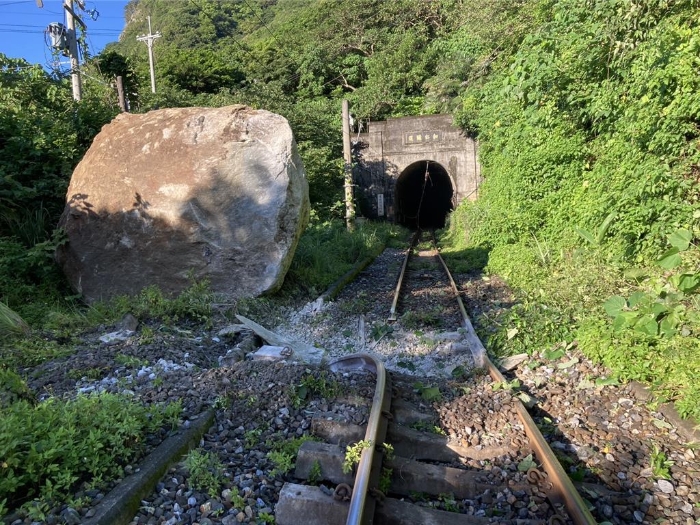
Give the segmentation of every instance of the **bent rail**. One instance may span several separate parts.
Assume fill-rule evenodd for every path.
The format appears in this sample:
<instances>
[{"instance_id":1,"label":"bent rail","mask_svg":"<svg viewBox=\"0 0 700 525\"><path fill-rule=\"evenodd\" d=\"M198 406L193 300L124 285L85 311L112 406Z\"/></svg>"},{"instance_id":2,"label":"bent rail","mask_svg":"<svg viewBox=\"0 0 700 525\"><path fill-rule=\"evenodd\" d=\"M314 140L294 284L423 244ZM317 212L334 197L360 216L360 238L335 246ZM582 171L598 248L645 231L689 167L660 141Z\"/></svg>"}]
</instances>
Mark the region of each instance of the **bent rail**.
<instances>
[{"instance_id":1,"label":"bent rail","mask_svg":"<svg viewBox=\"0 0 700 525\"><path fill-rule=\"evenodd\" d=\"M376 383L372 406L365 435L365 441L369 443L368 447L363 449L358 467L350 503L346 525L357 525L371 523L374 513L374 498L366 498L371 481L379 476L381 457L375 458L376 448L377 443L383 443L386 437L387 423L386 415L389 411L391 396L386 393L390 392L390 382L384 366L380 361L367 354L354 354L339 359L330 364L330 369L335 372L364 370L376 373Z\"/></svg>"}]
</instances>

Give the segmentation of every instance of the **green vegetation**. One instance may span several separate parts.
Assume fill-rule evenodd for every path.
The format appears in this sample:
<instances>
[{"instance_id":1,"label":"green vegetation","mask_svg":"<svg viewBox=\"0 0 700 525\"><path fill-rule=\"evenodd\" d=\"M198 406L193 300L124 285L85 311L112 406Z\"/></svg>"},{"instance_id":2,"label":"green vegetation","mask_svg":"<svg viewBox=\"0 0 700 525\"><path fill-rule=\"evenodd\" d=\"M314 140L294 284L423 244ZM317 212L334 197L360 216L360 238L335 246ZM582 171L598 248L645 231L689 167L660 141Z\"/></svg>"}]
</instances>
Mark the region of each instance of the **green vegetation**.
<instances>
[{"instance_id":1,"label":"green vegetation","mask_svg":"<svg viewBox=\"0 0 700 525\"><path fill-rule=\"evenodd\" d=\"M381 445L380 449L381 451L384 455L385 459L391 461L395 456L394 446L386 442Z\"/></svg>"},{"instance_id":2,"label":"green vegetation","mask_svg":"<svg viewBox=\"0 0 700 525\"><path fill-rule=\"evenodd\" d=\"M121 364L127 367L134 368L140 368L148 365L149 363L147 359L143 359L133 355L117 354L114 359L117 364Z\"/></svg>"},{"instance_id":3,"label":"green vegetation","mask_svg":"<svg viewBox=\"0 0 700 525\"><path fill-rule=\"evenodd\" d=\"M388 494L391 487L391 480L393 473L393 469L388 468L383 466L381 473L378 486L380 491L384 494Z\"/></svg>"},{"instance_id":4,"label":"green vegetation","mask_svg":"<svg viewBox=\"0 0 700 525\"><path fill-rule=\"evenodd\" d=\"M394 330L393 326L388 323L376 323L372 325L370 332L370 336L375 342L379 342L381 340L385 337L389 336L390 337Z\"/></svg>"},{"instance_id":5,"label":"green vegetation","mask_svg":"<svg viewBox=\"0 0 700 525\"><path fill-rule=\"evenodd\" d=\"M4 365L12 368L27 367L35 366L48 360L72 354L73 350L72 345L62 344L57 341L45 338L37 335L27 338L15 338L9 337L0 342L0 362Z\"/></svg>"},{"instance_id":6,"label":"green vegetation","mask_svg":"<svg viewBox=\"0 0 700 525\"><path fill-rule=\"evenodd\" d=\"M326 371L322 371L319 373L306 373L302 378L299 384L292 385L289 390L289 397L293 406L298 409L305 400L311 397L316 396L329 400L336 398L341 392L341 386L333 376Z\"/></svg>"},{"instance_id":7,"label":"green vegetation","mask_svg":"<svg viewBox=\"0 0 700 525\"><path fill-rule=\"evenodd\" d=\"M151 415L154 423L159 426L163 425L167 426L170 430L175 430L181 423L180 417L182 413L183 409L181 400L177 400L169 403L160 410Z\"/></svg>"},{"instance_id":8,"label":"green vegetation","mask_svg":"<svg viewBox=\"0 0 700 525\"><path fill-rule=\"evenodd\" d=\"M104 103L105 87L101 84L86 86L83 103L73 101L70 88L70 79L47 75L39 65L33 66L22 60L8 58L0 53L0 143L0 274L0 302L15 312L30 326L43 323L47 317L47 312L69 294L63 279L53 261L53 250L64 241L60 232L53 230L65 203L65 194L73 168L85 152L96 132L118 112Z\"/></svg>"},{"instance_id":9,"label":"green vegetation","mask_svg":"<svg viewBox=\"0 0 700 525\"><path fill-rule=\"evenodd\" d=\"M446 431L438 425L432 424L425 422L417 422L413 424L412 423L411 428L421 431L435 434L445 436L447 435Z\"/></svg>"},{"instance_id":10,"label":"green vegetation","mask_svg":"<svg viewBox=\"0 0 700 525\"><path fill-rule=\"evenodd\" d=\"M530 454L524 458L519 462L517 467L519 472L526 472L532 468L537 468L537 464L533 458L533 454Z\"/></svg>"},{"instance_id":11,"label":"green vegetation","mask_svg":"<svg viewBox=\"0 0 700 525\"><path fill-rule=\"evenodd\" d=\"M225 480L224 475L224 466L220 460L214 453L196 449L189 452L184 460L184 464L189 473L188 483L195 489L204 491L211 497L218 497L219 491Z\"/></svg>"},{"instance_id":12,"label":"green vegetation","mask_svg":"<svg viewBox=\"0 0 700 525\"><path fill-rule=\"evenodd\" d=\"M309 472L308 478L308 482L313 485L318 485L323 478L322 470L321 465L319 460L315 460L312 465Z\"/></svg>"},{"instance_id":13,"label":"green vegetation","mask_svg":"<svg viewBox=\"0 0 700 525\"><path fill-rule=\"evenodd\" d=\"M438 328L442 325L444 312L444 308L436 305L435 307L418 311L410 310L406 311L400 318L402 325L409 330L426 327Z\"/></svg>"},{"instance_id":14,"label":"green vegetation","mask_svg":"<svg viewBox=\"0 0 700 525\"><path fill-rule=\"evenodd\" d=\"M363 451L371 447L371 442L366 440L361 440L352 445L347 445L345 456L342 467L343 472L346 474L352 472L355 467L360 462Z\"/></svg>"},{"instance_id":15,"label":"green vegetation","mask_svg":"<svg viewBox=\"0 0 700 525\"><path fill-rule=\"evenodd\" d=\"M246 502L245 498L242 497L239 492L238 487L234 486L231 491L229 498L234 507L234 508L241 509L245 508Z\"/></svg>"},{"instance_id":16,"label":"green vegetation","mask_svg":"<svg viewBox=\"0 0 700 525\"><path fill-rule=\"evenodd\" d=\"M27 386L25 381L15 372L0 365L0 408L8 407L13 403L21 399L33 400L33 395Z\"/></svg>"},{"instance_id":17,"label":"green vegetation","mask_svg":"<svg viewBox=\"0 0 700 525\"><path fill-rule=\"evenodd\" d=\"M438 499L442 506L445 511L450 512L459 512L459 504L452 493L443 493L439 495Z\"/></svg>"},{"instance_id":18,"label":"green vegetation","mask_svg":"<svg viewBox=\"0 0 700 525\"><path fill-rule=\"evenodd\" d=\"M212 320L212 304L215 298L211 292L207 281L193 281L190 286L176 297L166 297L156 286L151 286L144 289L135 297L121 296L104 305L98 305L92 308L99 311L103 308L105 317L110 318L120 318L127 313L131 313L139 319L157 319L169 324L175 324L179 322L192 322L206 326L210 325Z\"/></svg>"},{"instance_id":19,"label":"green vegetation","mask_svg":"<svg viewBox=\"0 0 700 525\"><path fill-rule=\"evenodd\" d=\"M405 236L402 229L383 223L366 223L359 225L353 233L348 232L344 224L338 220L328 222L312 222L301 238L284 285L285 289L300 289L312 297L321 293L356 264L368 257L378 255L391 240Z\"/></svg>"},{"instance_id":20,"label":"green vegetation","mask_svg":"<svg viewBox=\"0 0 700 525\"><path fill-rule=\"evenodd\" d=\"M697 0L658 1L490 0L408 0L337 3L318 0L271 2L133 0L127 7L129 23L121 40L85 62L84 101L74 102L67 78L0 54L0 379L3 422L25 418L1 435L0 448L18 453L0 471L0 514L21 504L37 522L48 511L46 500L68 492L75 482L112 475L134 452L95 442L94 466L67 451L54 459L55 442L31 448L49 438L31 434L57 414L75 426L53 432L96 439L116 433L84 422L76 406L89 405L97 422L106 418L109 397L35 403L17 371L73 352L75 330L114 323L129 312L143 322L212 325L214 298L206 282L194 282L179 298L149 287L136 297L85 307L67 286L53 259L54 250L67 240L56 228L71 173L99 129L119 112L111 84L116 74L125 77L132 110L142 112L154 107L213 106L241 103L281 113L292 126L308 179L312 209L310 226L301 238L281 295L233 304L230 313L274 315L277 302L315 296L360 261L405 238L405 233L384 224L362 224L351 234L344 226L340 100L347 97L357 120L453 111L463 131L479 139L483 181L477 202L465 202L452 215L440 242L451 268L464 272L485 271L502 276L516 293L517 303L496 319L483 319L479 330L494 355L527 352L555 362L576 349L612 369L613 378L585 378L596 385L634 379L650 384L660 399L673 401L682 415L700 418L699 257L700 92ZM158 94L151 94L146 50L134 37L146 31L146 15L151 15L164 37L156 43ZM298 406L310 395L333 396L334 388L329 379L309 378L296 385L289 396ZM156 422L177 425L178 406L144 424L115 420L141 437ZM374 324L370 334L374 342L392 335L390 325ZM405 324L431 324L430 312L401 318ZM154 328L143 326L139 343L148 344L159 337ZM141 413L144 408L121 399L119 414ZM440 398L436 387L417 388L427 401ZM350 313L364 312L367 303L359 296ZM134 436L113 446L139 448ZM655 456L657 472L666 466L661 452ZM98 377L99 368L70 373ZM122 356L123 364L137 367L138 361ZM287 452L276 457L284 469Z\"/></svg>"},{"instance_id":21,"label":"green vegetation","mask_svg":"<svg viewBox=\"0 0 700 525\"><path fill-rule=\"evenodd\" d=\"M0 335L4 337L12 335L21 335L25 334L29 331L29 327L23 319L6 305L0 301Z\"/></svg>"},{"instance_id":22,"label":"green vegetation","mask_svg":"<svg viewBox=\"0 0 700 525\"><path fill-rule=\"evenodd\" d=\"M652 469L653 476L657 479L671 479L670 467L673 466L674 462L668 459L665 453L655 442L652 447L650 458L650 465Z\"/></svg>"},{"instance_id":23,"label":"green vegetation","mask_svg":"<svg viewBox=\"0 0 700 525\"><path fill-rule=\"evenodd\" d=\"M517 391L521 387L521 383L519 379L515 379L511 381L499 382L494 382L491 386L492 390L505 390L511 392Z\"/></svg>"},{"instance_id":24,"label":"green vegetation","mask_svg":"<svg viewBox=\"0 0 700 525\"><path fill-rule=\"evenodd\" d=\"M462 365L458 365L452 370L450 374L453 379L457 381L463 381L467 379L473 372L472 370L469 370Z\"/></svg>"},{"instance_id":25,"label":"green vegetation","mask_svg":"<svg viewBox=\"0 0 700 525\"><path fill-rule=\"evenodd\" d=\"M261 521L266 524L274 524L275 522L275 516L271 515L266 512L261 512L257 517L258 520Z\"/></svg>"},{"instance_id":26,"label":"green vegetation","mask_svg":"<svg viewBox=\"0 0 700 525\"><path fill-rule=\"evenodd\" d=\"M304 442L317 440L312 436L301 436L301 437L267 443L272 449L267 455L275 467L270 473L271 476L283 475L286 474L294 468L299 449ZM314 469L311 470L310 477L315 476ZM320 477L320 464L317 472Z\"/></svg>"},{"instance_id":27,"label":"green vegetation","mask_svg":"<svg viewBox=\"0 0 700 525\"><path fill-rule=\"evenodd\" d=\"M99 395L80 396L70 401L52 399L36 404L24 399L17 399L12 403L0 407L0 501L6 500L8 508L15 508L37 497L45 502L66 497L82 481L94 486L107 479L121 476L123 467L138 458L142 450L144 434L158 430L165 421L167 407L144 407L122 396L104 393ZM3 390L7 383L3 380Z\"/></svg>"},{"instance_id":28,"label":"green vegetation","mask_svg":"<svg viewBox=\"0 0 700 525\"><path fill-rule=\"evenodd\" d=\"M256 446L262 433L262 429L253 429L249 430L244 433L244 444L247 449L250 449Z\"/></svg>"},{"instance_id":29,"label":"green vegetation","mask_svg":"<svg viewBox=\"0 0 700 525\"><path fill-rule=\"evenodd\" d=\"M274 477L278 475L284 475L293 469L295 465L293 456L280 451L272 451L267 454L267 456L276 467L270 471L270 475Z\"/></svg>"},{"instance_id":30,"label":"green vegetation","mask_svg":"<svg viewBox=\"0 0 700 525\"><path fill-rule=\"evenodd\" d=\"M368 295L365 291L360 291L356 296L339 304L339 308L343 313L352 315L367 314L371 305ZM347 334L343 333L344 336L349 337L353 334L351 332Z\"/></svg>"},{"instance_id":31,"label":"green vegetation","mask_svg":"<svg viewBox=\"0 0 700 525\"><path fill-rule=\"evenodd\" d=\"M700 233L697 178L700 99L697 94L700 81L691 66L698 58L696 2L595 3L560 0L529 3L537 14L520 40L492 63L492 73L462 92L458 120L479 137L484 180L477 202L463 204L452 217L442 244L455 257L478 249L488 254L487 271L504 276L518 295L518 304L482 332L492 353L503 355L525 351L532 354L574 342L589 357L610 367L618 380L637 379L650 384L661 397L674 401L682 415L700 417L700 346L698 342L697 249L694 244Z\"/></svg>"},{"instance_id":32,"label":"green vegetation","mask_svg":"<svg viewBox=\"0 0 700 525\"><path fill-rule=\"evenodd\" d=\"M438 387L429 385L425 385L420 382L413 383L413 387L425 401L431 402L434 401L438 401L443 397Z\"/></svg>"}]
</instances>

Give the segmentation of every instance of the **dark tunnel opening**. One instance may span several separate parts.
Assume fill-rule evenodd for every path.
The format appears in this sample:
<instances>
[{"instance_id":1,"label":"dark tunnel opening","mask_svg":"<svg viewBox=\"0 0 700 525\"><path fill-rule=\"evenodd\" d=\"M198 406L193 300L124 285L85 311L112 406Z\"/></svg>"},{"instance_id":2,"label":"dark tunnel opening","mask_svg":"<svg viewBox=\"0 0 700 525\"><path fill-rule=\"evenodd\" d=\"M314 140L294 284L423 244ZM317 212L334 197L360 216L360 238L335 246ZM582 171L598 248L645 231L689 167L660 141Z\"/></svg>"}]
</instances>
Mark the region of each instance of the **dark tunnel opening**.
<instances>
[{"instance_id":1,"label":"dark tunnel opening","mask_svg":"<svg viewBox=\"0 0 700 525\"><path fill-rule=\"evenodd\" d=\"M447 215L453 208L453 189L450 177L447 172L440 164L429 161L420 161L410 165L402 172L397 181L395 194L397 209L396 214L397 222L402 225L413 229L418 228L428 229L444 227Z\"/></svg>"}]
</instances>

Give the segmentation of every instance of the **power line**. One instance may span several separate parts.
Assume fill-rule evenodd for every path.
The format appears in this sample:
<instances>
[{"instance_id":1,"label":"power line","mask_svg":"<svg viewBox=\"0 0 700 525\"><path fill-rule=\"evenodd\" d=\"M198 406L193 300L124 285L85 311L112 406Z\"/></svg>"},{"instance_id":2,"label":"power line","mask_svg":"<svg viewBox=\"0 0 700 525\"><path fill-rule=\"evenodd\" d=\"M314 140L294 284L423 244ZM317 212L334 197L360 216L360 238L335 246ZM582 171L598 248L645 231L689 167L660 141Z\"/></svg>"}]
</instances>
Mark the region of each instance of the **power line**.
<instances>
[{"instance_id":1,"label":"power line","mask_svg":"<svg viewBox=\"0 0 700 525\"><path fill-rule=\"evenodd\" d=\"M272 37L279 47L279 52L289 59L292 65L296 65L295 61L285 51L285 47L265 23L256 13L255 15L266 30ZM204 14L216 28L216 21L194 0L188 1L197 8L201 14ZM255 59L250 52L242 46L238 39L234 38L231 41L240 49L242 53L252 59ZM286 80L293 84L299 81L302 75L301 73L296 73L279 79ZM345 77L342 73L321 84L322 88L332 84ZM382 49L386 50L394 50L401 46L403 42L398 42L392 46L387 46ZM243 0L247 7L250 9L250 5L248 4L247 0Z\"/></svg>"},{"instance_id":2,"label":"power line","mask_svg":"<svg viewBox=\"0 0 700 525\"><path fill-rule=\"evenodd\" d=\"M15 29L6 29L0 28L0 32L9 33L31 34L35 34L39 33L40 34L44 32L44 30L31 30L25 29L27 30Z\"/></svg>"},{"instance_id":3,"label":"power line","mask_svg":"<svg viewBox=\"0 0 700 525\"><path fill-rule=\"evenodd\" d=\"M284 46L282 44L260 18L258 16L258 19L280 47L280 52L283 53ZM194 0L189 1L198 8L201 13L208 17L211 22L216 26L216 22L212 18L207 12L203 10L201 6L197 4ZM232 40L241 51L250 58L253 58L249 51L244 48L238 40L234 38ZM293 84L297 82L301 77L301 73L296 73L286 78ZM285 57L289 59L293 63L294 63L289 56L285 54ZM248 8L250 8L246 0L244 0Z\"/></svg>"},{"instance_id":4,"label":"power line","mask_svg":"<svg viewBox=\"0 0 700 525\"><path fill-rule=\"evenodd\" d=\"M43 29L44 26L29 25L23 24L4 24L0 23L0 26L15 27L21 27L34 28L38 28Z\"/></svg>"},{"instance_id":5,"label":"power line","mask_svg":"<svg viewBox=\"0 0 700 525\"><path fill-rule=\"evenodd\" d=\"M112 29L91 29L89 33L94 35L101 36L119 35L122 33L120 30Z\"/></svg>"},{"instance_id":6,"label":"power line","mask_svg":"<svg viewBox=\"0 0 700 525\"><path fill-rule=\"evenodd\" d=\"M209 19L216 28L216 23L207 12L203 10L201 6L197 4L194 0L189 0L199 11L209 18ZM248 54L249 54L247 50L234 38L233 40L232 40L235 44L243 53Z\"/></svg>"},{"instance_id":7,"label":"power line","mask_svg":"<svg viewBox=\"0 0 700 525\"><path fill-rule=\"evenodd\" d=\"M11 71L18 70L33 69L38 67L41 68L41 65L37 63L37 64L22 65L8 66L6 65L0 66L0 72Z\"/></svg>"},{"instance_id":8,"label":"power line","mask_svg":"<svg viewBox=\"0 0 700 525\"><path fill-rule=\"evenodd\" d=\"M106 82L105 81L98 78L92 76L88 74L85 70L81 68L80 70L82 74L83 75L88 78L104 86L110 87L110 85Z\"/></svg>"},{"instance_id":9,"label":"power line","mask_svg":"<svg viewBox=\"0 0 700 525\"><path fill-rule=\"evenodd\" d=\"M44 10L43 13L29 12L7 11L3 11L4 14L8 14L17 15L24 17L31 16L38 17L42 17L47 18L45 13L59 15L64 14L58 11Z\"/></svg>"},{"instance_id":10,"label":"power line","mask_svg":"<svg viewBox=\"0 0 700 525\"><path fill-rule=\"evenodd\" d=\"M253 8L251 8L247 1L248 0L243 0L246 6L254 13L256 17L267 31L277 43L281 46L282 46L282 44L261 18L255 11Z\"/></svg>"}]
</instances>

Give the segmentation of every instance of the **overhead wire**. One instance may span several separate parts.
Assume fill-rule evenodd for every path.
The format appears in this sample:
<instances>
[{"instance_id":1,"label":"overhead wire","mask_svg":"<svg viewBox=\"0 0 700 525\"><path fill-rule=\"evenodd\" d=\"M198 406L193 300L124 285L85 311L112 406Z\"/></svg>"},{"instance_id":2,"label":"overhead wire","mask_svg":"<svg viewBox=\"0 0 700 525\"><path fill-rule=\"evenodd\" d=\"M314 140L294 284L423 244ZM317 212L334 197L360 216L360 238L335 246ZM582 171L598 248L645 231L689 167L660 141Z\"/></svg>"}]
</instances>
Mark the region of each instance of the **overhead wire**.
<instances>
[{"instance_id":1,"label":"overhead wire","mask_svg":"<svg viewBox=\"0 0 700 525\"><path fill-rule=\"evenodd\" d=\"M208 17L209 19L216 28L216 23L212 17L205 11L204 11L200 5L195 2L195 0L189 0L200 12L201 13ZM245 53L247 52L236 39L231 40Z\"/></svg>"},{"instance_id":2,"label":"overhead wire","mask_svg":"<svg viewBox=\"0 0 700 525\"><path fill-rule=\"evenodd\" d=\"M0 28L0 32L8 33L29 34L36 34L43 33L43 29L39 30L21 29L12 29Z\"/></svg>"},{"instance_id":3,"label":"overhead wire","mask_svg":"<svg viewBox=\"0 0 700 525\"><path fill-rule=\"evenodd\" d=\"M291 57L284 52L284 46L267 25L256 13L255 15L266 30L280 47L279 51L287 58L291 60ZM208 13L194 0L189 0L194 6L198 8L201 13L208 17L211 22L215 25L217 24ZM345 77L342 73L321 84L321 87L325 87L336 82L336 81ZM296 73L286 77L286 80L290 81L290 83L295 83L302 77L301 73ZM232 40L242 52L251 58L256 58L251 56L249 52L234 38ZM383 49L388 50L392 50L396 49L402 45L402 41L396 44ZM247 7L255 13L246 0L243 0Z\"/></svg>"},{"instance_id":4,"label":"overhead wire","mask_svg":"<svg viewBox=\"0 0 700 525\"><path fill-rule=\"evenodd\" d=\"M263 26L276 42L281 46L282 46L281 42L277 39L276 35L272 32L262 19L253 8L251 8L247 1L248 0L243 0L243 1L248 8L254 13L256 17Z\"/></svg>"},{"instance_id":5,"label":"overhead wire","mask_svg":"<svg viewBox=\"0 0 700 525\"><path fill-rule=\"evenodd\" d=\"M87 73L83 68L79 67L78 69L82 75L104 86L106 86L110 87L110 84L96 77L94 77Z\"/></svg>"},{"instance_id":6,"label":"overhead wire","mask_svg":"<svg viewBox=\"0 0 700 525\"><path fill-rule=\"evenodd\" d=\"M284 52L284 46L280 40L259 15L251 7L247 0L243 0L246 6L253 11L262 26L279 46L279 51L291 60L291 57ZM103 36L119 35L123 32L116 30L97 30L93 29L91 34L97 34ZM239 49L242 53L252 59L256 58L238 41L235 37L232 41ZM193 5L215 25L217 24L212 17L194 0L188 0ZM321 84L321 88L335 83L344 77L342 73ZM293 84L297 82L301 77L301 73L296 73L285 77L287 81ZM26 32L33 33L39 31L30 31L4 30L0 27L0 32ZM28 1L14 2L6 4L0 4L0 6L5 5L28 3L32 3ZM400 47L400 42L395 45L387 48L389 50ZM358 127L358 140L360 131ZM121 18L119 17L107 17L110 18ZM37 26L27 26L31 28Z\"/></svg>"},{"instance_id":7,"label":"overhead wire","mask_svg":"<svg viewBox=\"0 0 700 525\"><path fill-rule=\"evenodd\" d=\"M46 30L46 26L31 24L16 24L0 23L0 33L23 34L43 34L45 43L44 56L45 62L44 66L54 71L61 70L61 64L51 51L51 45ZM121 30L104 28L91 28L86 34L89 49L97 49L91 37L91 36L110 37L114 36L117 37L121 34ZM3 13L8 14L18 15L22 17L46 17L46 14L52 14L58 16L63 16L65 12L45 9L40 12L27 12L20 10L13 10L3 11ZM94 22L99 15L95 3L91 3L91 9L83 9ZM0 3L0 8L12 5L28 3L34 3L27 0L23 1ZM79 52L82 60L84 60L86 55L82 46L79 46ZM123 19L123 17L102 17L106 18Z\"/></svg>"},{"instance_id":8,"label":"overhead wire","mask_svg":"<svg viewBox=\"0 0 700 525\"><path fill-rule=\"evenodd\" d=\"M19 65L10 67L6 66L0 66L0 71L13 70L23 70L36 68L37 66L41 67L40 66L39 64L30 64L28 65Z\"/></svg>"},{"instance_id":9,"label":"overhead wire","mask_svg":"<svg viewBox=\"0 0 700 525\"><path fill-rule=\"evenodd\" d=\"M63 13L59 11L55 11L47 9L42 9L41 12L34 11L30 12L18 11L3 11L4 14L13 15L18 15L24 17L46 17L46 14L62 15Z\"/></svg>"},{"instance_id":10,"label":"overhead wire","mask_svg":"<svg viewBox=\"0 0 700 525\"><path fill-rule=\"evenodd\" d=\"M45 46L44 50L45 66L55 72L60 72L68 63L61 63L58 54L51 51L52 48L46 28L42 26L23 24L0 24L0 32L31 34L43 33ZM117 36L121 34L121 30L101 28L97 29L92 29L88 32L81 24L80 29L86 36L88 43L88 48L96 48L90 36ZM14 13L19 15L45 16L46 13L64 16L64 12L59 12L47 10L42 13ZM90 17L95 22L99 16L99 13L96 8L94 3L92 3L93 9L83 9ZM84 46L78 45L78 51L80 59L84 61L86 57L86 53ZM29 29L15 29L19 27ZM110 18L122 18L120 17L107 17ZM10 4L0 4L0 6L5 5ZM5 28L10 26L12 29Z\"/></svg>"},{"instance_id":11,"label":"overhead wire","mask_svg":"<svg viewBox=\"0 0 700 525\"><path fill-rule=\"evenodd\" d=\"M280 52L286 56L286 58L291 59L284 51L285 47L265 22L250 5L247 0L243 0L244 4L250 9L263 27L278 45ZM208 13L194 0L189 0L194 6L198 8L201 13L208 17L211 22L215 25L217 24ZM344 77L342 73L324 82L320 87L325 87L336 82ZM291 83L296 83L301 77L301 73L296 73L285 78ZM253 58L247 50L235 39L232 40L243 53L251 58ZM390 50L397 49L403 43L399 42L392 46L388 46L385 50ZM362 120L361 118L358 127L357 141L358 139L361 132Z\"/></svg>"}]
</instances>

